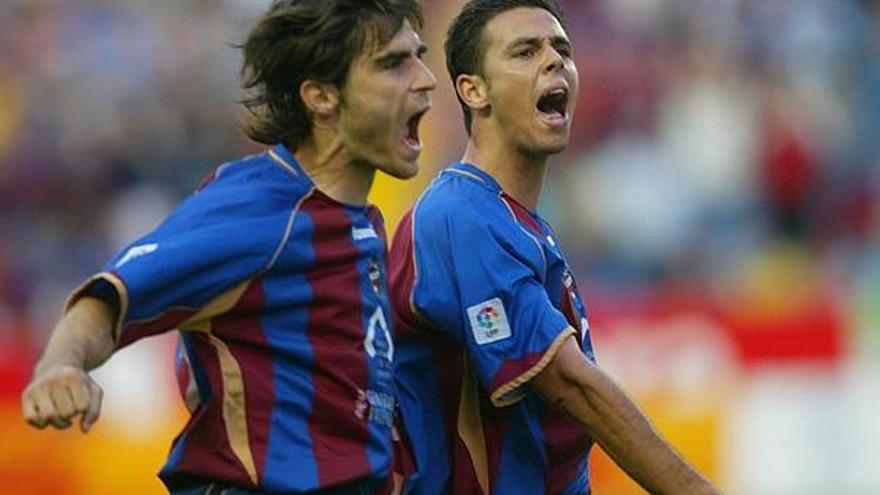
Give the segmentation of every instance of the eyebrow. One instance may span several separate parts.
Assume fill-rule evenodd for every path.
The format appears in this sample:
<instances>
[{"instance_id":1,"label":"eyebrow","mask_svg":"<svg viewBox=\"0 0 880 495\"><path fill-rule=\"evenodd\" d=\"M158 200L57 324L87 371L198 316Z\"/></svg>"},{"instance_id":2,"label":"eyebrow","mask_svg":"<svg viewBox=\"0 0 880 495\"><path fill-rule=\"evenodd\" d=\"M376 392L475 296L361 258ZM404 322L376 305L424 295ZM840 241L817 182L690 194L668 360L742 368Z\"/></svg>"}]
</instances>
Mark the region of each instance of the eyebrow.
<instances>
[{"instance_id":1,"label":"eyebrow","mask_svg":"<svg viewBox=\"0 0 880 495\"><path fill-rule=\"evenodd\" d=\"M413 52L410 50L394 50L384 54L375 59L374 60L374 64L378 66L390 66L411 56ZM428 50L427 44L420 43L415 52L419 56L424 55Z\"/></svg>"},{"instance_id":2,"label":"eyebrow","mask_svg":"<svg viewBox=\"0 0 880 495\"><path fill-rule=\"evenodd\" d=\"M508 49L516 48L522 45L540 45L542 40L548 38L530 37L521 37L508 44ZM571 41L567 38L560 35L549 37L549 39L553 45L562 44L566 46L572 46Z\"/></svg>"}]
</instances>

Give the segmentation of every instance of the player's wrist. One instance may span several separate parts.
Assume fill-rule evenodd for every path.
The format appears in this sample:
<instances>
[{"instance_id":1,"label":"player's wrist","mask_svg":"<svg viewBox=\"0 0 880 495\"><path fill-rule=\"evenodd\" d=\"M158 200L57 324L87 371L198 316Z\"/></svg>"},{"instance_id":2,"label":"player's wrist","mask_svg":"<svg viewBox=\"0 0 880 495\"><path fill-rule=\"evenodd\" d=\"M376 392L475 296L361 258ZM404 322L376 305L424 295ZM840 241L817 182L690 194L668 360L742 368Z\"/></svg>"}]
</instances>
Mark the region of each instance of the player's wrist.
<instances>
[{"instance_id":1,"label":"player's wrist","mask_svg":"<svg viewBox=\"0 0 880 495\"><path fill-rule=\"evenodd\" d=\"M86 372L85 366L77 359L69 356L59 357L47 355L38 361L34 369L33 375L34 379L44 376L52 371L72 371Z\"/></svg>"}]
</instances>

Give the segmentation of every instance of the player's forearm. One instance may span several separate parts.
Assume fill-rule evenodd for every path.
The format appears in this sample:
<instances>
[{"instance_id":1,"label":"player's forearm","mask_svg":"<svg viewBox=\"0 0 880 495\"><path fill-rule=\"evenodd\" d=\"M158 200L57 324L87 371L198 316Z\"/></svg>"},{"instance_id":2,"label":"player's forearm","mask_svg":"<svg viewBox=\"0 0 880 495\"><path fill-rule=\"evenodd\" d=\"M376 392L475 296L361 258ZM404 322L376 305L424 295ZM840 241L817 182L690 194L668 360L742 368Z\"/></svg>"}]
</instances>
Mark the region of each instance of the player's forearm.
<instances>
[{"instance_id":1,"label":"player's forearm","mask_svg":"<svg viewBox=\"0 0 880 495\"><path fill-rule=\"evenodd\" d=\"M587 365L588 376L578 380L572 389L577 391L559 405L581 423L616 463L637 482L652 494L718 494L719 492L681 457L673 449L652 426L646 417L618 386L598 368Z\"/></svg>"},{"instance_id":2,"label":"player's forearm","mask_svg":"<svg viewBox=\"0 0 880 495\"><path fill-rule=\"evenodd\" d=\"M97 367L109 358L115 347L112 330L113 326L113 310L105 303L97 299L86 297L76 302L57 324L35 371L36 375L55 365L68 365L87 370Z\"/></svg>"}]
</instances>

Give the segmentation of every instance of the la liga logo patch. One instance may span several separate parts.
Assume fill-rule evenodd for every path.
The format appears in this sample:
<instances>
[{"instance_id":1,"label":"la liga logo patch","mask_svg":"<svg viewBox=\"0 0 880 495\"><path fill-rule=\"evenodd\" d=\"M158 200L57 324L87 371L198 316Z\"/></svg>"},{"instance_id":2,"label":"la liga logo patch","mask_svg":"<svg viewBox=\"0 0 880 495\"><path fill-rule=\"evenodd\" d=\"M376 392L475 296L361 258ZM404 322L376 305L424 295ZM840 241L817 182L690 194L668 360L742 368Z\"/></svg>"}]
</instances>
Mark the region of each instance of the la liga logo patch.
<instances>
[{"instance_id":1,"label":"la liga logo patch","mask_svg":"<svg viewBox=\"0 0 880 495\"><path fill-rule=\"evenodd\" d=\"M482 345L505 339L511 337L511 331L502 301L497 297L467 308L467 312L471 329L477 344Z\"/></svg>"}]
</instances>

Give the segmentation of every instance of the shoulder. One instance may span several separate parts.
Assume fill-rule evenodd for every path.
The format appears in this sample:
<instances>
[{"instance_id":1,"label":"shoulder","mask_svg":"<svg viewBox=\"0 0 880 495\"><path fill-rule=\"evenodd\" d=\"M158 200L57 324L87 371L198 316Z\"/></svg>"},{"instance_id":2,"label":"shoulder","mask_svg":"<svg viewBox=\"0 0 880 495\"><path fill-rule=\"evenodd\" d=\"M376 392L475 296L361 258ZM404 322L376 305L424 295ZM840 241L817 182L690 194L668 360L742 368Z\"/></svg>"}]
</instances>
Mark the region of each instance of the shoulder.
<instances>
[{"instance_id":1,"label":"shoulder","mask_svg":"<svg viewBox=\"0 0 880 495\"><path fill-rule=\"evenodd\" d=\"M511 223L512 218L499 194L481 185L473 179L461 175L456 171L448 169L443 171L425 191L414 207L413 212L413 222L418 230L429 230L439 235L451 232L492 229Z\"/></svg>"},{"instance_id":2,"label":"shoulder","mask_svg":"<svg viewBox=\"0 0 880 495\"><path fill-rule=\"evenodd\" d=\"M266 243L266 249L273 249L286 227L289 219L301 200L311 192L311 184L304 180L298 180L288 171L275 164L265 153L226 163L218 167L199 189L183 201L159 227L156 232L161 236L203 236L226 239L229 244L255 246Z\"/></svg>"},{"instance_id":3,"label":"shoulder","mask_svg":"<svg viewBox=\"0 0 880 495\"><path fill-rule=\"evenodd\" d=\"M284 166L271 158L267 152L225 163L217 167L208 180L193 194L194 199L204 195L204 201L247 203L253 206L275 206L277 202L288 203L292 200L296 202L311 191L311 183L307 178L300 176L301 172Z\"/></svg>"},{"instance_id":4,"label":"shoulder","mask_svg":"<svg viewBox=\"0 0 880 495\"><path fill-rule=\"evenodd\" d=\"M474 179L446 170L428 188L414 207L412 214L412 236L418 250L435 250L441 246L450 251L465 249L470 251L502 249L523 258L542 262L543 254L540 247L518 221L510 206L499 193L481 185Z\"/></svg>"}]
</instances>

